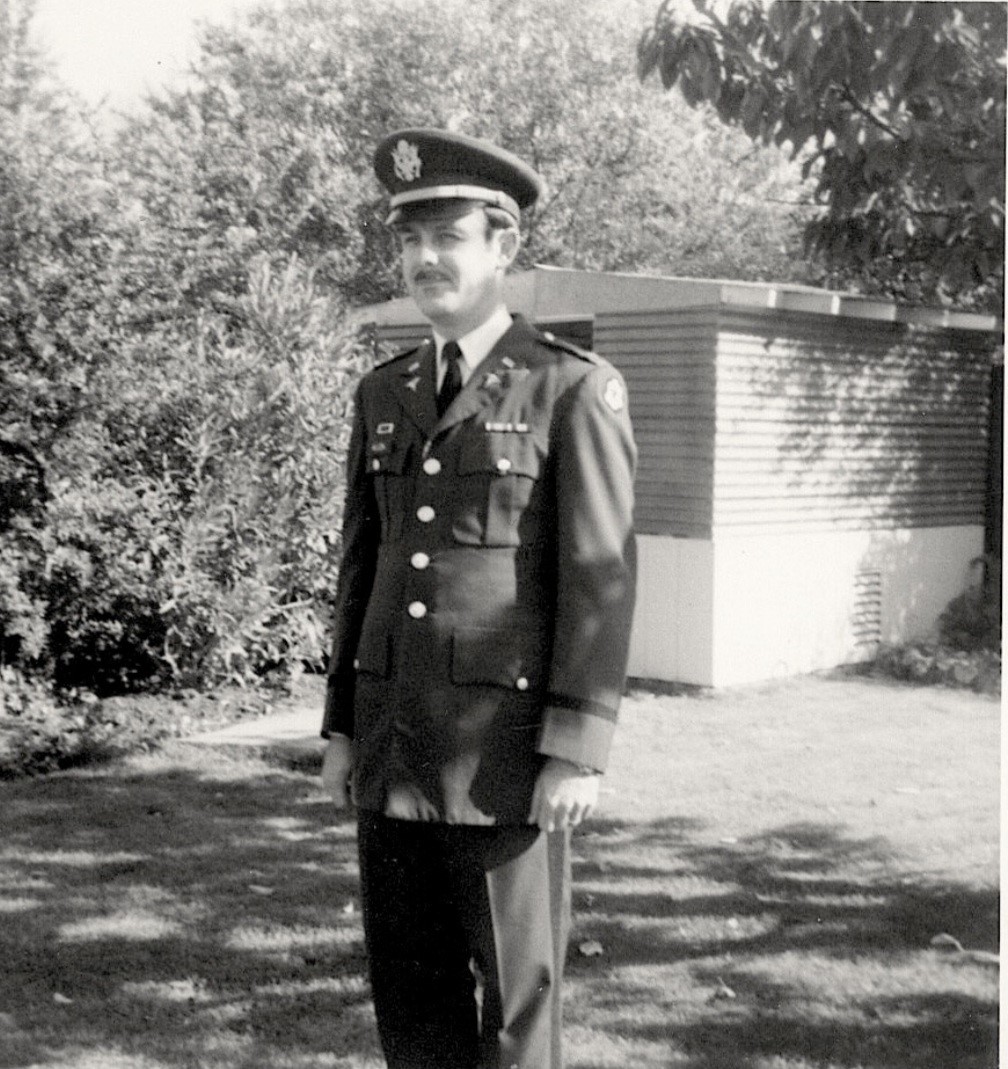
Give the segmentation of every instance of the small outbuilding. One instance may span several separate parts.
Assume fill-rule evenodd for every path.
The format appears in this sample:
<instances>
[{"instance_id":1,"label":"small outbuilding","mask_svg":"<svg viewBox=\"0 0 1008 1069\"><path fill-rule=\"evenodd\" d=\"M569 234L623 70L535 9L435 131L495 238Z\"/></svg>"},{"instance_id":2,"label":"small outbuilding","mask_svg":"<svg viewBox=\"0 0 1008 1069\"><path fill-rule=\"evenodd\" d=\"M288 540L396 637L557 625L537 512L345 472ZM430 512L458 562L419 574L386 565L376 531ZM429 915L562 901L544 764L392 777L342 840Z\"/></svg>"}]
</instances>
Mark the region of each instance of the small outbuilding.
<instances>
[{"instance_id":1,"label":"small outbuilding","mask_svg":"<svg viewBox=\"0 0 1008 1069\"><path fill-rule=\"evenodd\" d=\"M538 267L508 279L510 309L609 359L625 375L640 456L636 490L640 572L629 669L632 676L720 687L820 669L870 658L881 642L896 643L931 634L945 605L976 578L975 562L984 552L991 376L994 352L1002 340L1002 323L995 317L907 306L801 286L587 272ZM411 299L402 299L360 310L385 351L394 351L427 336L428 330Z\"/></svg>"}]
</instances>

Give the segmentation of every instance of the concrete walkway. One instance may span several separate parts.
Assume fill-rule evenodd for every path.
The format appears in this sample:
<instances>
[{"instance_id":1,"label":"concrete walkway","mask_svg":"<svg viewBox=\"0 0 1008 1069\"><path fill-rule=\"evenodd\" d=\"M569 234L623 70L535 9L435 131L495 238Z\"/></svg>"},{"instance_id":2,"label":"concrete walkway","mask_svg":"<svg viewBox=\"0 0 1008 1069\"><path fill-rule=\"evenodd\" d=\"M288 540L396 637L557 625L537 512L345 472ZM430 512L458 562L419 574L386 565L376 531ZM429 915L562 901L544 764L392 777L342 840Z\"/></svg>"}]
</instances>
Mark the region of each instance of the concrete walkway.
<instances>
[{"instance_id":1,"label":"concrete walkway","mask_svg":"<svg viewBox=\"0 0 1008 1069\"><path fill-rule=\"evenodd\" d=\"M321 700L317 703L302 703L262 717L246 719L224 728L188 737L183 740L187 743L204 746L246 747L263 750L268 749L321 754L325 743L320 734L322 709Z\"/></svg>"}]
</instances>

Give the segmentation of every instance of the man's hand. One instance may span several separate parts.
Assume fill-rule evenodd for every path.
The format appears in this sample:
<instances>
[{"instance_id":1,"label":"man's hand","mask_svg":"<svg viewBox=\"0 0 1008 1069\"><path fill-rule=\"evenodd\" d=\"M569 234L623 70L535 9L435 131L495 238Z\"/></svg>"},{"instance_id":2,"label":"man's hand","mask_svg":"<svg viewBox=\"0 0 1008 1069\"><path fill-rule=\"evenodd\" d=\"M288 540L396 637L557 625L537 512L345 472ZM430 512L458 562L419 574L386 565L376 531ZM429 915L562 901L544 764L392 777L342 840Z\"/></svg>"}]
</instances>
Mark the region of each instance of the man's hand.
<instances>
[{"instance_id":1,"label":"man's hand","mask_svg":"<svg viewBox=\"0 0 1008 1069\"><path fill-rule=\"evenodd\" d=\"M554 757L549 759L540 772L534 789L528 822L537 824L542 830L550 832L567 827L575 827L590 814L597 802L599 790L600 775L596 773L586 773L577 766L563 759Z\"/></svg>"},{"instance_id":2,"label":"man's hand","mask_svg":"<svg viewBox=\"0 0 1008 1069\"><path fill-rule=\"evenodd\" d=\"M350 784L349 784L352 760L352 742L346 735L333 734L329 739L324 755L321 775L323 786L331 796L337 809L346 809L351 804Z\"/></svg>"}]
</instances>

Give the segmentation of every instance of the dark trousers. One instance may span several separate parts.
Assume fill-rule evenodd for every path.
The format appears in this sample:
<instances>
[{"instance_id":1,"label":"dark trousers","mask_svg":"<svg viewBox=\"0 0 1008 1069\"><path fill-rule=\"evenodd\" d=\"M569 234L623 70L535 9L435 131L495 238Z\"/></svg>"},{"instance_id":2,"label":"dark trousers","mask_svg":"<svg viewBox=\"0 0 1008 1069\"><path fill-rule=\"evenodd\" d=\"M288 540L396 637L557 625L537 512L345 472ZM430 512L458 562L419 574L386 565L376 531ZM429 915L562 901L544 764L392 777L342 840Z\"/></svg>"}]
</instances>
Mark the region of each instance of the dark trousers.
<instances>
[{"instance_id":1,"label":"dark trousers","mask_svg":"<svg viewBox=\"0 0 1008 1069\"><path fill-rule=\"evenodd\" d=\"M526 826L480 827L399 821L363 809L359 813L359 844L364 929L378 1030L389 1069L560 1069L561 982L570 918L569 833L545 834Z\"/></svg>"}]
</instances>

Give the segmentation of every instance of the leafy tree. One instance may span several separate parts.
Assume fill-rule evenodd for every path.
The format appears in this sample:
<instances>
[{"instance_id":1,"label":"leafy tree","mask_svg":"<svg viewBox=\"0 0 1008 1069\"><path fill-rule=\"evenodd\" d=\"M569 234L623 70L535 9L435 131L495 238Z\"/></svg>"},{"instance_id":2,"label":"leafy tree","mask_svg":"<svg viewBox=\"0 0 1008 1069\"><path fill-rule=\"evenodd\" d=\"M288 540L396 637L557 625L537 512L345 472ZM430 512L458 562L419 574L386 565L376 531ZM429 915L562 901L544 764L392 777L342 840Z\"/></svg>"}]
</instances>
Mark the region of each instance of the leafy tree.
<instances>
[{"instance_id":1,"label":"leafy tree","mask_svg":"<svg viewBox=\"0 0 1008 1069\"><path fill-rule=\"evenodd\" d=\"M500 3L496 0L395 0L379 6L364 0L293 0L284 6L257 9L234 29L206 28L190 89L150 101L152 110L125 135L130 172L159 199L140 194L151 217L185 235L187 260L168 243L167 260L179 263L178 277L212 289L252 253L277 259L294 252L316 270L316 281L356 304L400 293L394 246L381 223L382 197L370 170L372 147L388 130L400 125L438 125L491 138L529 158L543 173L552 192L529 221L530 237L519 266L542 262L575 267L743 277L806 278L791 213L799 176L776 150L753 151L746 137L723 129L712 114L657 107L658 90L638 85L627 65L643 8L620 12L602 0Z\"/></svg>"},{"instance_id":2,"label":"leafy tree","mask_svg":"<svg viewBox=\"0 0 1008 1069\"><path fill-rule=\"evenodd\" d=\"M1001 3L836 2L832 0L777 0L769 5L752 0L736 0L726 9L710 0L695 0L693 12L676 0L666 0L637 45L640 77L657 72L665 89L678 86L688 103L710 102L724 123L742 128L755 142L789 146L815 181L816 212L805 227L805 248L829 264L834 278L910 299L940 300L1000 310L1003 300L1006 6Z\"/></svg>"}]
</instances>

